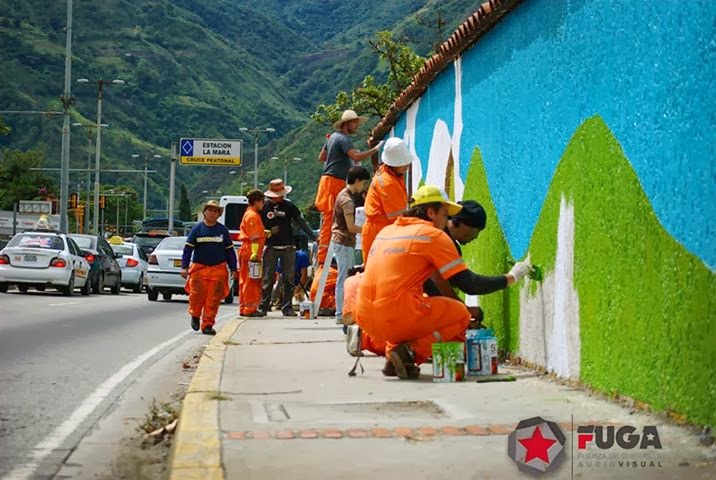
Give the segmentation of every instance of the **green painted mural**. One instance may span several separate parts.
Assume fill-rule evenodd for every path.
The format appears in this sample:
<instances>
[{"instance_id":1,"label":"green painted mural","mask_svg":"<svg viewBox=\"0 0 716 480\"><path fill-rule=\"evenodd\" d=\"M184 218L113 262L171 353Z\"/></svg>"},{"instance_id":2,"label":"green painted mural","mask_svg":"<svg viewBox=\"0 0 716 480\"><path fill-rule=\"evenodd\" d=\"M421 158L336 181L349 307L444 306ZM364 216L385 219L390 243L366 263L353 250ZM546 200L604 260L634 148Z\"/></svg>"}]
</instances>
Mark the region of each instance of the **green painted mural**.
<instances>
[{"instance_id":1,"label":"green painted mural","mask_svg":"<svg viewBox=\"0 0 716 480\"><path fill-rule=\"evenodd\" d=\"M574 272L579 301L581 352L581 382L604 392L625 395L647 403L658 411L674 411L695 423L716 425L716 275L665 231L657 219L633 169L618 141L599 116L587 120L577 129L565 150L552 181L529 245L531 261L542 266L546 277L554 270L561 199L565 197L575 207ZM488 213L488 227L477 242L465 248L465 256L472 268L484 274L498 274L507 270L507 261L511 256L502 229L498 223L480 152L475 148L463 198L475 199L484 205ZM514 353L519 350L519 291L512 289L480 298L487 322L499 337L500 347ZM534 293L536 285L530 281L529 289Z\"/></svg>"}]
</instances>

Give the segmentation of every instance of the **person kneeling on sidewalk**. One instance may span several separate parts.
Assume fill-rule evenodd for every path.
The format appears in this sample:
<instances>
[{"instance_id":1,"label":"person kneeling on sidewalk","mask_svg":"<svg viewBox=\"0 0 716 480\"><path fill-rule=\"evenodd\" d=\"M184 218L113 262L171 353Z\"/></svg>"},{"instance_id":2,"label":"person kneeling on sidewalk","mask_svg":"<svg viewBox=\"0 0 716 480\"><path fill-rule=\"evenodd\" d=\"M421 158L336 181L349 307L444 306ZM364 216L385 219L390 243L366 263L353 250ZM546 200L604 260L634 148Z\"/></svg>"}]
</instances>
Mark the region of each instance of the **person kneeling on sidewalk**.
<instances>
[{"instance_id":1,"label":"person kneeling on sidewalk","mask_svg":"<svg viewBox=\"0 0 716 480\"><path fill-rule=\"evenodd\" d=\"M423 294L423 284L434 271L467 294L478 294L479 277L466 266L448 235L444 232L449 216L455 216L463 207L449 200L437 186L427 185L418 189L410 200L410 209L391 225L385 227L376 238L372 249L371 260L366 266L356 301L356 313L361 328L372 338L386 342L386 356L399 379L414 379L419 377L419 365L431 356L433 342L465 342L465 333L471 318L468 308L458 300L445 297L428 297ZM520 270L514 274L521 279L529 270L529 265L520 262L514 267Z\"/></svg>"},{"instance_id":2,"label":"person kneeling on sidewalk","mask_svg":"<svg viewBox=\"0 0 716 480\"><path fill-rule=\"evenodd\" d=\"M228 228L217 221L223 210L215 200L210 200L204 204L203 214L204 220L193 227L188 236L182 255L180 276L187 280L185 288L189 295L189 305L188 310L191 316L191 328L197 332L200 328L204 334L215 335L214 324L220 303L229 293L228 271L237 277L237 258Z\"/></svg>"}]
</instances>

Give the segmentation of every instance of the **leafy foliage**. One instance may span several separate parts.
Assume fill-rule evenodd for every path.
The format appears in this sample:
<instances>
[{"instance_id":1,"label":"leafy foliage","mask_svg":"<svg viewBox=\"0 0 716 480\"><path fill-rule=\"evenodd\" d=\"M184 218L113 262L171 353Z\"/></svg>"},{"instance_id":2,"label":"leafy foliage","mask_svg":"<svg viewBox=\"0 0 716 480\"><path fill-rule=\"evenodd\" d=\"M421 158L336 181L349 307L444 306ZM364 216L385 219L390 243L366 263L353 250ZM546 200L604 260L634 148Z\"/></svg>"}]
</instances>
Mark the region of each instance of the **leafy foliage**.
<instances>
[{"instance_id":1,"label":"leafy foliage","mask_svg":"<svg viewBox=\"0 0 716 480\"><path fill-rule=\"evenodd\" d=\"M186 187L182 182L180 189L179 215L180 220L192 220L191 207Z\"/></svg>"},{"instance_id":2,"label":"leafy foliage","mask_svg":"<svg viewBox=\"0 0 716 480\"><path fill-rule=\"evenodd\" d=\"M55 193L52 180L43 171L33 171L32 168L41 168L44 161L44 152L37 150L22 151L13 149L4 149L0 154L0 209L10 210L15 202L22 200L44 199Z\"/></svg>"}]
</instances>

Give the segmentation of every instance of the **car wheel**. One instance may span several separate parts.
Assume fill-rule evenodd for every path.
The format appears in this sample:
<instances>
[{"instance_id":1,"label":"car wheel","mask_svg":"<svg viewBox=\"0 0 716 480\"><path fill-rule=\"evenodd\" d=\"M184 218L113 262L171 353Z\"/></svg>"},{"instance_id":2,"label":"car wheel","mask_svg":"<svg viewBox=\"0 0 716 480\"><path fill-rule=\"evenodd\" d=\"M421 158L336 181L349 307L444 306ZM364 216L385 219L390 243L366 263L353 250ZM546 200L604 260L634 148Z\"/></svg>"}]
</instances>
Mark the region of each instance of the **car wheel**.
<instances>
[{"instance_id":1,"label":"car wheel","mask_svg":"<svg viewBox=\"0 0 716 480\"><path fill-rule=\"evenodd\" d=\"M170 293L163 293L162 296L163 300L168 301L170 301L172 298L172 294Z\"/></svg>"},{"instance_id":2,"label":"car wheel","mask_svg":"<svg viewBox=\"0 0 716 480\"><path fill-rule=\"evenodd\" d=\"M150 301L157 301L159 292L158 291L148 287L147 290L147 294L149 302Z\"/></svg>"},{"instance_id":3,"label":"car wheel","mask_svg":"<svg viewBox=\"0 0 716 480\"><path fill-rule=\"evenodd\" d=\"M117 295L120 293L121 287L121 277L118 277L116 280L116 284L111 288L111 292L113 295Z\"/></svg>"},{"instance_id":4,"label":"car wheel","mask_svg":"<svg viewBox=\"0 0 716 480\"><path fill-rule=\"evenodd\" d=\"M104 272L100 273L94 287L94 293L96 294L100 294L103 292L105 285Z\"/></svg>"},{"instance_id":5,"label":"car wheel","mask_svg":"<svg viewBox=\"0 0 716 480\"><path fill-rule=\"evenodd\" d=\"M138 285L133 286L132 289L133 293L141 293L143 282L144 284L144 278L141 274L137 284Z\"/></svg>"},{"instance_id":6,"label":"car wheel","mask_svg":"<svg viewBox=\"0 0 716 480\"><path fill-rule=\"evenodd\" d=\"M16 288L18 288L19 292L23 294L27 293L28 289L28 286L22 285L20 285Z\"/></svg>"},{"instance_id":7,"label":"car wheel","mask_svg":"<svg viewBox=\"0 0 716 480\"><path fill-rule=\"evenodd\" d=\"M4 283L1 283L0 286L0 293L7 293L8 289L8 285Z\"/></svg>"},{"instance_id":8,"label":"car wheel","mask_svg":"<svg viewBox=\"0 0 716 480\"><path fill-rule=\"evenodd\" d=\"M89 278L87 278L84 285L81 289L81 294L84 296L89 296L92 290L91 285Z\"/></svg>"},{"instance_id":9,"label":"car wheel","mask_svg":"<svg viewBox=\"0 0 716 480\"><path fill-rule=\"evenodd\" d=\"M69 282L67 286L60 289L63 295L68 296L72 296L74 292L75 285L75 281L74 274L72 274L69 280Z\"/></svg>"},{"instance_id":10,"label":"car wheel","mask_svg":"<svg viewBox=\"0 0 716 480\"><path fill-rule=\"evenodd\" d=\"M40 292L44 292L46 289L46 287L44 286L40 286L36 287L36 290Z\"/></svg>"}]
</instances>

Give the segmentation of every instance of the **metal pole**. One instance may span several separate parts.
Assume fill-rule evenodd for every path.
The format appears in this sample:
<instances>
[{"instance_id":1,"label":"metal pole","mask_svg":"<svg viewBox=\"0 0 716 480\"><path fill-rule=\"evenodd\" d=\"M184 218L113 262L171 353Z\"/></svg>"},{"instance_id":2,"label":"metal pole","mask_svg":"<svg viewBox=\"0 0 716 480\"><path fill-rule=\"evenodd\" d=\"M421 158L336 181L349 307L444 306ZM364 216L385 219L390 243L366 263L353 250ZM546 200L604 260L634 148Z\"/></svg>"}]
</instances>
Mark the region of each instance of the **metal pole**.
<instances>
[{"instance_id":1,"label":"metal pole","mask_svg":"<svg viewBox=\"0 0 716 480\"><path fill-rule=\"evenodd\" d=\"M81 227L80 220L77 214L77 212L81 204L81 182L77 182L77 206L75 210L76 228L76 232L79 233L83 233Z\"/></svg>"},{"instance_id":2,"label":"metal pole","mask_svg":"<svg viewBox=\"0 0 716 480\"><path fill-rule=\"evenodd\" d=\"M93 235L99 235L99 223L100 216L99 207L100 185L100 167L101 145L101 128L102 106L102 94L103 80L98 80L98 109L97 114L95 158L95 169L94 192Z\"/></svg>"},{"instance_id":3,"label":"metal pole","mask_svg":"<svg viewBox=\"0 0 716 480\"><path fill-rule=\"evenodd\" d=\"M145 156L144 171L144 183L143 206L143 220L147 218L146 211L147 213L147 184L148 174L147 167L148 169L147 163L147 159Z\"/></svg>"},{"instance_id":4,"label":"metal pole","mask_svg":"<svg viewBox=\"0 0 716 480\"><path fill-rule=\"evenodd\" d=\"M13 219L12 234L13 238L16 234L17 218L18 205L18 202L14 202L13 205Z\"/></svg>"},{"instance_id":5,"label":"metal pole","mask_svg":"<svg viewBox=\"0 0 716 480\"><path fill-rule=\"evenodd\" d=\"M84 228L84 232L89 233L89 224L90 212L89 208L91 201L90 202L91 188L91 174L92 140L92 134L91 130L87 130L88 146L88 154L87 177L86 184L87 194L87 198L85 206Z\"/></svg>"},{"instance_id":6,"label":"metal pole","mask_svg":"<svg viewBox=\"0 0 716 480\"><path fill-rule=\"evenodd\" d=\"M119 210L120 196L116 197L116 220L115 218L116 228L115 235L119 235L119 222L120 224Z\"/></svg>"},{"instance_id":7,"label":"metal pole","mask_svg":"<svg viewBox=\"0 0 716 480\"><path fill-rule=\"evenodd\" d=\"M284 184L288 184L287 179L288 160L289 159L285 159L284 164Z\"/></svg>"},{"instance_id":8,"label":"metal pole","mask_svg":"<svg viewBox=\"0 0 716 480\"><path fill-rule=\"evenodd\" d=\"M70 120L69 109L72 103L70 86L71 78L71 62L72 24L73 0L68 0L67 7L66 44L64 91L62 99L64 114L62 133L61 168L60 189L60 231L64 232L68 232L68 215L67 215L69 187L69 166L70 160L69 156L70 146Z\"/></svg>"},{"instance_id":9,"label":"metal pole","mask_svg":"<svg viewBox=\"0 0 716 480\"><path fill-rule=\"evenodd\" d=\"M254 164L254 181L253 188L256 189L258 188L258 166L257 168L258 162L258 141L259 133L258 128L255 132L255 146L254 151L255 155Z\"/></svg>"},{"instance_id":10,"label":"metal pole","mask_svg":"<svg viewBox=\"0 0 716 480\"><path fill-rule=\"evenodd\" d=\"M174 224L174 212L175 190L176 159L177 155L177 145L176 141L171 143L170 166L170 173L169 196L168 229L170 234L172 233Z\"/></svg>"}]
</instances>

